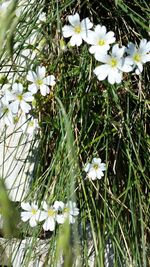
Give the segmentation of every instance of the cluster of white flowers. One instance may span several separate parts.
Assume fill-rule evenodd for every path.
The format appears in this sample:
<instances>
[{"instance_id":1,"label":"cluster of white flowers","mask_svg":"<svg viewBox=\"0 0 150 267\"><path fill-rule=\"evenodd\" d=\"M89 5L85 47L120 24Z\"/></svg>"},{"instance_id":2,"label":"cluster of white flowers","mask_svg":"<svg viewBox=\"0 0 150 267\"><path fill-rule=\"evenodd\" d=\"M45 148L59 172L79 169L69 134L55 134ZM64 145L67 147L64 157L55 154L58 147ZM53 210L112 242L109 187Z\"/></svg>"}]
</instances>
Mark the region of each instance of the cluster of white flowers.
<instances>
[{"instance_id":1,"label":"cluster of white flowers","mask_svg":"<svg viewBox=\"0 0 150 267\"><path fill-rule=\"evenodd\" d=\"M62 28L63 36L66 38L71 37L69 43L72 46L81 46L83 39L87 43L91 45L89 52L94 55L95 59L102 64L94 69L94 73L100 81L107 79L110 84L119 83L122 81L124 71L127 73L133 71L138 75L142 73L143 69L143 64L150 61L150 41L148 42L145 38L140 41L139 47L132 43L129 43L126 48L125 46L119 47L119 44L114 44L111 49L111 51L109 51L111 44L115 43L116 39L112 31L107 32L106 26L96 25L93 32L91 29L93 25L87 17L81 21L78 12L77 14L68 16L68 19L71 25L66 25Z\"/></svg>"},{"instance_id":2,"label":"cluster of white flowers","mask_svg":"<svg viewBox=\"0 0 150 267\"><path fill-rule=\"evenodd\" d=\"M46 73L47 71L45 66L37 66L36 69L34 63L39 57L40 51L42 51L43 47L46 47L45 43L45 39L43 35L38 31L37 32L37 27L41 27L46 21L46 13L43 12L38 14L36 23L34 27L31 32L28 31L28 27L25 27L26 21L18 23L17 27L22 27L18 30L23 33L14 42L14 54L13 54L15 69L13 69L12 63L5 53L1 60L6 63L1 66L0 73L0 128L3 132L4 126L12 126L20 131L27 134L32 135L39 129L39 125L35 108L36 100L34 94L40 92L43 97L50 93L50 86L55 86L55 77ZM24 0L20 0L17 4L15 11L15 14L18 19L25 9L28 1ZM0 16L5 15L11 5L12 0L9 0L0 4ZM29 10L34 5L34 1L30 0ZM26 20L30 20L29 16Z\"/></svg>"},{"instance_id":3,"label":"cluster of white flowers","mask_svg":"<svg viewBox=\"0 0 150 267\"><path fill-rule=\"evenodd\" d=\"M42 203L42 210L40 210L38 206L35 202L31 204L22 202L21 206L24 211L21 212L21 218L23 222L29 221L29 223L31 227L35 227L39 222L44 222L43 225L43 229L46 231L51 230L49 231L54 231L56 223L56 222L59 224L63 224L67 219L71 225L72 224L75 223L75 217L79 214L79 210L76 206L76 203L71 201L67 202L66 204L61 201L55 201L53 205L48 205L44 200Z\"/></svg>"},{"instance_id":4,"label":"cluster of white flowers","mask_svg":"<svg viewBox=\"0 0 150 267\"><path fill-rule=\"evenodd\" d=\"M87 174L87 178L91 179L92 180L100 179L99 180L104 176L104 173L103 173L106 169L106 164L101 162L101 159L99 158L93 158L91 163L87 163L84 169L84 170Z\"/></svg>"},{"instance_id":5,"label":"cluster of white flowers","mask_svg":"<svg viewBox=\"0 0 150 267\"><path fill-rule=\"evenodd\" d=\"M23 132L25 132L29 134L33 134L38 127L38 120L29 115L30 110L34 108L34 96L40 89L41 95L44 96L50 92L49 86L55 85L55 76L51 75L46 76L46 68L39 66L36 68L36 72L30 70L27 75L27 82L29 81L32 83L28 85L28 90L24 89L23 84L15 82L12 86L9 84L4 84L0 89L0 121L1 125L11 126L12 125L18 123Z\"/></svg>"}]
</instances>

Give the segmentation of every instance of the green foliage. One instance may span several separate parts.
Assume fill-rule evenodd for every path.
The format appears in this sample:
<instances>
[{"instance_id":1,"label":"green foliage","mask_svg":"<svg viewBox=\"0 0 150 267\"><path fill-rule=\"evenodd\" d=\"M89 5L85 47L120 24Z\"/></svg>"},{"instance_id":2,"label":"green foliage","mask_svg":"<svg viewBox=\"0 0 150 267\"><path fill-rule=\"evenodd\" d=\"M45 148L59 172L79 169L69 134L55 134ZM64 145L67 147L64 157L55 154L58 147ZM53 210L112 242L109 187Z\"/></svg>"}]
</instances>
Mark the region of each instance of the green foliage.
<instances>
[{"instance_id":1,"label":"green foliage","mask_svg":"<svg viewBox=\"0 0 150 267\"><path fill-rule=\"evenodd\" d=\"M19 213L16 208L14 204L9 199L6 188L2 179L0 179L0 213L2 216L2 228L3 236L6 238L14 237L18 237L19 235L18 229L19 217Z\"/></svg>"}]
</instances>

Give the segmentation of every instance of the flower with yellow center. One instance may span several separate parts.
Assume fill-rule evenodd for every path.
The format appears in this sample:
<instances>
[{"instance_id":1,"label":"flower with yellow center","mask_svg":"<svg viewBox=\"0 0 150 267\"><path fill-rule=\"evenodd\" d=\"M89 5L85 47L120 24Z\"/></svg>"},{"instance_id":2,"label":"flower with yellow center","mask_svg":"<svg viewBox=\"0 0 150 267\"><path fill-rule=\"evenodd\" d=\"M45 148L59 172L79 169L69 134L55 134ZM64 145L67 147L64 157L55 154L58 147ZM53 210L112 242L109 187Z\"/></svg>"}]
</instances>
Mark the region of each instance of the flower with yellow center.
<instances>
[{"instance_id":1,"label":"flower with yellow center","mask_svg":"<svg viewBox=\"0 0 150 267\"><path fill-rule=\"evenodd\" d=\"M39 221L44 221L43 228L46 231L54 231L55 227L56 217L56 211L53 206L49 206L45 201L43 201L42 206L44 210L42 211L41 212L39 219Z\"/></svg>"},{"instance_id":2,"label":"flower with yellow center","mask_svg":"<svg viewBox=\"0 0 150 267\"><path fill-rule=\"evenodd\" d=\"M31 212L34 216L37 212L37 211L34 207L31 211Z\"/></svg>"},{"instance_id":3,"label":"flower with yellow center","mask_svg":"<svg viewBox=\"0 0 150 267\"><path fill-rule=\"evenodd\" d=\"M68 16L68 19L71 25L66 25L62 28L63 36L63 37L67 38L71 37L69 42L71 46L79 46L81 45L83 40L86 41L86 40L90 35L92 31L89 29L91 29L93 25L90 21L89 18L86 18L81 21L78 13L74 14L76 15L72 15Z\"/></svg>"},{"instance_id":4,"label":"flower with yellow center","mask_svg":"<svg viewBox=\"0 0 150 267\"><path fill-rule=\"evenodd\" d=\"M75 26L74 29L75 33L80 34L81 32L81 26L79 25L77 26Z\"/></svg>"},{"instance_id":5,"label":"flower with yellow center","mask_svg":"<svg viewBox=\"0 0 150 267\"><path fill-rule=\"evenodd\" d=\"M3 125L9 126L13 125L13 115L9 104L3 97L0 101L0 116L1 128L5 126Z\"/></svg>"},{"instance_id":6,"label":"flower with yellow center","mask_svg":"<svg viewBox=\"0 0 150 267\"><path fill-rule=\"evenodd\" d=\"M35 118L30 115L26 115L28 116L20 116L19 123L19 125L23 132L24 133L30 136L33 136L37 132L39 128L38 119Z\"/></svg>"},{"instance_id":7,"label":"flower with yellow center","mask_svg":"<svg viewBox=\"0 0 150 267\"><path fill-rule=\"evenodd\" d=\"M56 216L56 220L58 224L63 224L67 219L71 224L75 223L75 217L79 214L79 210L76 206L76 203L72 201L68 201L66 204L61 201L55 201L54 205L53 206L57 212Z\"/></svg>"},{"instance_id":8,"label":"flower with yellow center","mask_svg":"<svg viewBox=\"0 0 150 267\"><path fill-rule=\"evenodd\" d=\"M21 207L24 211L21 212L21 219L24 223L25 222L29 221L29 223L31 227L35 227L37 225L40 215L40 210L38 208L37 204L33 202L34 203L29 204L31 203L27 203L23 202L21 203Z\"/></svg>"},{"instance_id":9,"label":"flower with yellow center","mask_svg":"<svg viewBox=\"0 0 150 267\"><path fill-rule=\"evenodd\" d=\"M86 41L90 44L92 45L89 50L90 53L95 55L96 54L106 54L110 47L110 43L111 44L115 42L114 32L111 31L107 32L107 30L105 26L97 25L94 30L89 36Z\"/></svg>"},{"instance_id":10,"label":"flower with yellow center","mask_svg":"<svg viewBox=\"0 0 150 267\"><path fill-rule=\"evenodd\" d=\"M122 79L122 75L123 71L126 72L132 71L132 67L130 63L123 57L125 51L125 47L119 48L119 45L117 44L113 46L112 51L111 53L107 54L97 53L95 54L95 58L103 64L99 66L94 69L94 72L99 80L101 81L107 78L108 78L108 82L111 84L118 83L120 83Z\"/></svg>"},{"instance_id":11,"label":"flower with yellow center","mask_svg":"<svg viewBox=\"0 0 150 267\"><path fill-rule=\"evenodd\" d=\"M37 79L36 82L37 86L39 86L43 85L43 80L41 79Z\"/></svg>"},{"instance_id":12,"label":"flower with yellow center","mask_svg":"<svg viewBox=\"0 0 150 267\"><path fill-rule=\"evenodd\" d=\"M29 85L28 89L34 94L38 92L39 89L41 93L44 96L50 93L50 86L54 86L56 82L55 81L55 77L52 75L50 75L46 76L46 68L44 67L38 66L35 72L33 71L29 71L27 75L27 80L33 83Z\"/></svg>"},{"instance_id":13,"label":"flower with yellow center","mask_svg":"<svg viewBox=\"0 0 150 267\"><path fill-rule=\"evenodd\" d=\"M149 43L146 39L142 39L140 42L139 46L134 45L136 44L130 43L129 42L127 49L126 48L127 55L128 53L127 59L133 67L134 70L135 68L135 72L138 76L143 70L143 64L150 61L150 40Z\"/></svg>"},{"instance_id":14,"label":"flower with yellow center","mask_svg":"<svg viewBox=\"0 0 150 267\"><path fill-rule=\"evenodd\" d=\"M14 83L12 87L12 93L14 98L11 104L10 103L10 107L13 113L16 115L20 108L24 113L28 113L31 108L30 104L26 103L28 102L32 102L34 98L35 97L33 97L31 92L25 92L24 94L23 89L23 85L20 83Z\"/></svg>"},{"instance_id":15,"label":"flower with yellow center","mask_svg":"<svg viewBox=\"0 0 150 267\"><path fill-rule=\"evenodd\" d=\"M99 158L93 158L92 163L85 164L87 165L85 166L84 170L87 174L87 178L91 179L92 180L101 179L104 175L104 173L103 173L106 169L106 164L101 162L101 159Z\"/></svg>"}]
</instances>

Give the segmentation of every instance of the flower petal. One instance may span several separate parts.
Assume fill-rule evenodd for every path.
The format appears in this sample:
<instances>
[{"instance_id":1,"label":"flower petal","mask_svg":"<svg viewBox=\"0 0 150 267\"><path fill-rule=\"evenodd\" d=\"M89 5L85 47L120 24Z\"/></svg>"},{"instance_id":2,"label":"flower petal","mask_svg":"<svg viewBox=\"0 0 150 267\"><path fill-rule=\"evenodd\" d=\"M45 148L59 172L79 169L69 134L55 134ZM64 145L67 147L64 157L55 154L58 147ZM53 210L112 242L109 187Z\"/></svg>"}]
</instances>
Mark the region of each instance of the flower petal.
<instances>
[{"instance_id":1,"label":"flower petal","mask_svg":"<svg viewBox=\"0 0 150 267\"><path fill-rule=\"evenodd\" d=\"M35 227L37 224L37 222L35 216L32 216L29 221L29 223L31 227Z\"/></svg>"},{"instance_id":2,"label":"flower petal","mask_svg":"<svg viewBox=\"0 0 150 267\"><path fill-rule=\"evenodd\" d=\"M56 84L54 75L50 75L45 78L43 80L46 85L54 86Z\"/></svg>"},{"instance_id":3,"label":"flower petal","mask_svg":"<svg viewBox=\"0 0 150 267\"><path fill-rule=\"evenodd\" d=\"M26 113L28 113L29 110L31 110L31 106L23 100L20 102L20 106L22 110Z\"/></svg>"},{"instance_id":4,"label":"flower petal","mask_svg":"<svg viewBox=\"0 0 150 267\"><path fill-rule=\"evenodd\" d=\"M34 94L37 93L38 89L36 85L34 83L28 86L28 90Z\"/></svg>"},{"instance_id":5,"label":"flower petal","mask_svg":"<svg viewBox=\"0 0 150 267\"><path fill-rule=\"evenodd\" d=\"M74 26L80 25L80 18L78 13L75 13L75 15L72 15L68 16L68 19L71 25Z\"/></svg>"},{"instance_id":6,"label":"flower petal","mask_svg":"<svg viewBox=\"0 0 150 267\"><path fill-rule=\"evenodd\" d=\"M21 208L24 210L29 211L31 210L31 205L28 203L22 202L21 204Z\"/></svg>"},{"instance_id":7,"label":"flower petal","mask_svg":"<svg viewBox=\"0 0 150 267\"><path fill-rule=\"evenodd\" d=\"M90 170L91 166L91 164L89 163L87 163L84 169L85 172L88 172Z\"/></svg>"},{"instance_id":8,"label":"flower petal","mask_svg":"<svg viewBox=\"0 0 150 267\"><path fill-rule=\"evenodd\" d=\"M34 99L34 98L30 92L27 92L23 94L23 96L24 100L28 102L32 102Z\"/></svg>"},{"instance_id":9,"label":"flower petal","mask_svg":"<svg viewBox=\"0 0 150 267\"><path fill-rule=\"evenodd\" d=\"M24 222L28 221L31 217L31 213L29 212L21 212L21 220Z\"/></svg>"},{"instance_id":10,"label":"flower petal","mask_svg":"<svg viewBox=\"0 0 150 267\"><path fill-rule=\"evenodd\" d=\"M96 173L95 169L92 168L88 173L87 175L88 177L89 178L93 180L96 180Z\"/></svg>"},{"instance_id":11,"label":"flower petal","mask_svg":"<svg viewBox=\"0 0 150 267\"><path fill-rule=\"evenodd\" d=\"M96 67L93 72L97 75L98 80L102 81L102 80L106 79L107 75L108 77L110 67L106 64L103 64L103 65Z\"/></svg>"},{"instance_id":12,"label":"flower petal","mask_svg":"<svg viewBox=\"0 0 150 267\"><path fill-rule=\"evenodd\" d=\"M77 34L75 34L71 37L70 41L70 45L72 46L76 46L74 45L80 46L82 44L82 40L81 35Z\"/></svg>"},{"instance_id":13,"label":"flower petal","mask_svg":"<svg viewBox=\"0 0 150 267\"><path fill-rule=\"evenodd\" d=\"M67 38L72 36L74 34L74 30L72 26L69 26L65 25L62 29L63 37Z\"/></svg>"},{"instance_id":14,"label":"flower petal","mask_svg":"<svg viewBox=\"0 0 150 267\"><path fill-rule=\"evenodd\" d=\"M86 18L82 20L81 23L81 29L85 31L86 31L92 28L93 27L93 23L91 22L89 18Z\"/></svg>"},{"instance_id":15,"label":"flower petal","mask_svg":"<svg viewBox=\"0 0 150 267\"><path fill-rule=\"evenodd\" d=\"M27 80L31 82L34 82L37 78L37 76L35 72L33 71L29 71L27 75Z\"/></svg>"},{"instance_id":16,"label":"flower petal","mask_svg":"<svg viewBox=\"0 0 150 267\"><path fill-rule=\"evenodd\" d=\"M41 95L46 96L46 94L50 92L50 90L48 86L44 84L40 86L40 89Z\"/></svg>"}]
</instances>

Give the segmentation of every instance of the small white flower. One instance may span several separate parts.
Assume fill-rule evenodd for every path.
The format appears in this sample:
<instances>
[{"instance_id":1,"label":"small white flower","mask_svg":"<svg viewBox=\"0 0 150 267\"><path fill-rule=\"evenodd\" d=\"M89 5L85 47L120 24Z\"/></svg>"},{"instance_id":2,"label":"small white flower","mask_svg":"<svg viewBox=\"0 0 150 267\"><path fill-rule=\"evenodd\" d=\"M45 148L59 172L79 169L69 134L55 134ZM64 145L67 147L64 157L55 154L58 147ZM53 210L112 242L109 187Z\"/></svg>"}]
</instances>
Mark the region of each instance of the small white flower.
<instances>
[{"instance_id":1,"label":"small white flower","mask_svg":"<svg viewBox=\"0 0 150 267\"><path fill-rule=\"evenodd\" d=\"M92 180L101 179L104 175L104 173L103 173L106 169L106 164L101 162L101 159L99 158L93 158L92 163L89 163L85 166L84 171L87 172L87 177Z\"/></svg>"},{"instance_id":2,"label":"small white flower","mask_svg":"<svg viewBox=\"0 0 150 267\"><path fill-rule=\"evenodd\" d=\"M114 32L111 31L107 32L107 30L105 26L97 25L95 28L94 32L92 32L87 40L86 39L87 43L88 43L92 45L89 50L91 54L95 54L99 53L106 54L110 47L110 44L114 43L116 39L114 36Z\"/></svg>"},{"instance_id":3,"label":"small white flower","mask_svg":"<svg viewBox=\"0 0 150 267\"><path fill-rule=\"evenodd\" d=\"M39 220L39 217L41 212L38 208L38 206L34 203L31 204L22 202L21 205L22 209L26 211L21 212L21 218L23 222L25 222L29 220L29 223L31 227L35 227L37 224Z\"/></svg>"},{"instance_id":4,"label":"small white flower","mask_svg":"<svg viewBox=\"0 0 150 267\"><path fill-rule=\"evenodd\" d=\"M55 201L54 206L55 210L57 210L57 212L56 219L59 224L63 224L66 220L67 219L69 219L69 223L73 224L74 222L75 224L75 218L73 218L79 214L79 210L76 206L76 203L71 201L69 201L66 205L61 201Z\"/></svg>"},{"instance_id":5,"label":"small white flower","mask_svg":"<svg viewBox=\"0 0 150 267\"><path fill-rule=\"evenodd\" d=\"M0 116L1 124L4 125L2 124L9 126L13 125L13 115L11 110L10 105L5 99L2 99L0 102Z\"/></svg>"},{"instance_id":6,"label":"small white flower","mask_svg":"<svg viewBox=\"0 0 150 267\"><path fill-rule=\"evenodd\" d=\"M128 72L132 71L132 67L129 60L123 57L123 55L125 51L125 47L119 48L119 45L117 44L113 46L111 54L105 54L107 55L101 54L95 54L95 58L99 61L105 64L103 64L99 66L94 69L94 72L99 80L101 81L107 78L108 76L108 81L110 84L119 83L120 83L122 79L122 74L124 70L124 72Z\"/></svg>"},{"instance_id":7,"label":"small white flower","mask_svg":"<svg viewBox=\"0 0 150 267\"><path fill-rule=\"evenodd\" d=\"M14 100L14 97L11 91L10 90L10 84L5 84L1 87L3 88L0 88L0 94L1 100L5 100L4 101L9 103L10 101Z\"/></svg>"},{"instance_id":8,"label":"small white flower","mask_svg":"<svg viewBox=\"0 0 150 267\"><path fill-rule=\"evenodd\" d=\"M44 22L46 21L46 14L47 13L43 12L39 14L39 21Z\"/></svg>"},{"instance_id":9,"label":"small white flower","mask_svg":"<svg viewBox=\"0 0 150 267\"><path fill-rule=\"evenodd\" d=\"M23 85L20 83L14 83L12 87L12 91L14 98L14 100L10 105L12 112L16 114L18 111L20 107L22 111L26 113L28 113L31 108L31 106L26 102L32 102L34 98L32 95L32 93L30 92L23 93Z\"/></svg>"},{"instance_id":10,"label":"small white flower","mask_svg":"<svg viewBox=\"0 0 150 267\"><path fill-rule=\"evenodd\" d=\"M78 45L76 46L80 46L82 44L82 40L86 40L89 36L91 32L90 29L91 29L93 25L94 24L90 22L89 18L87 18L83 19L80 23L80 18L78 13L74 14L76 15L72 15L68 16L68 19L71 25L71 26L66 25L62 28L63 36L66 38L71 37L70 41L70 45L73 46Z\"/></svg>"},{"instance_id":11,"label":"small white flower","mask_svg":"<svg viewBox=\"0 0 150 267\"><path fill-rule=\"evenodd\" d=\"M146 39L142 39L140 42L139 47L135 47L137 46L132 43L129 43L127 48L126 51L129 55L127 58L129 61L130 59L130 64L132 64L135 69L135 72L138 76L143 70L143 64L150 61L150 40L149 43Z\"/></svg>"},{"instance_id":12,"label":"small white flower","mask_svg":"<svg viewBox=\"0 0 150 267\"><path fill-rule=\"evenodd\" d=\"M29 91L31 91L34 95L40 89L41 94L44 96L50 92L50 90L49 86L54 86L56 82L55 81L55 77L52 75L46 76L46 70L44 66L42 67L38 66L36 69L36 72L32 71L29 71L27 76L27 80L33 83L28 87Z\"/></svg>"},{"instance_id":13,"label":"small white flower","mask_svg":"<svg viewBox=\"0 0 150 267\"><path fill-rule=\"evenodd\" d=\"M51 230L49 231L54 231L55 227L56 211L53 206L51 206L47 205L47 204L44 200L42 204L44 211L41 211L40 217L39 220L40 221L46 220L45 221L43 225L43 229L46 231Z\"/></svg>"},{"instance_id":14,"label":"small white flower","mask_svg":"<svg viewBox=\"0 0 150 267\"><path fill-rule=\"evenodd\" d=\"M24 116L22 121L20 122L22 123L21 128L23 131L25 133L29 135L33 135L39 128L38 119L36 119L30 116L24 117L26 116Z\"/></svg>"}]
</instances>

